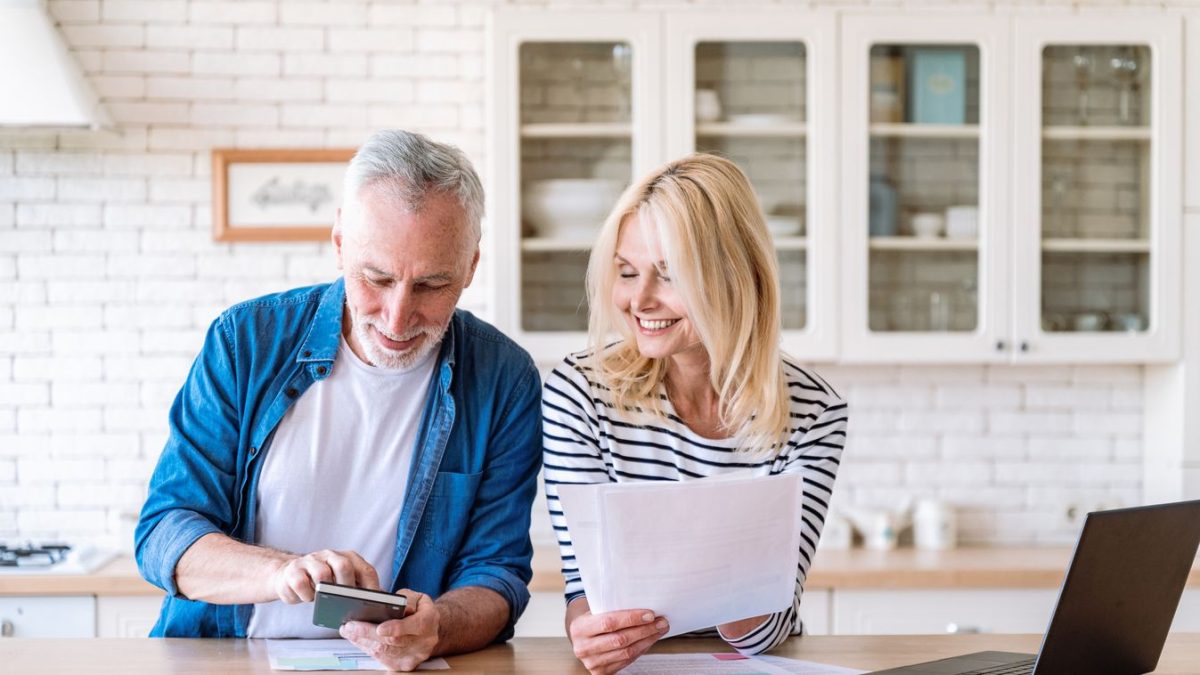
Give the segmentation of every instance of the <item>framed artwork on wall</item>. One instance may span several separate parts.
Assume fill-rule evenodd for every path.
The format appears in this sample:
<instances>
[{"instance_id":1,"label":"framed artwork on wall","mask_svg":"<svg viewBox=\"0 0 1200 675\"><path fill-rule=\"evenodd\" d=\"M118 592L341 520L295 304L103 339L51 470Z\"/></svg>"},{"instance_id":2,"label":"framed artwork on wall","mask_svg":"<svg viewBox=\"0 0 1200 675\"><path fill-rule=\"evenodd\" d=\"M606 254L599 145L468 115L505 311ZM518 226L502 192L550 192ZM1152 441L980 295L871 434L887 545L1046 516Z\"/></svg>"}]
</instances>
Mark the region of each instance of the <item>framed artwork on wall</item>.
<instances>
[{"instance_id":1,"label":"framed artwork on wall","mask_svg":"<svg viewBox=\"0 0 1200 675\"><path fill-rule=\"evenodd\" d=\"M346 166L355 149L219 149L212 150L213 220L213 236L216 241L252 241L265 242L288 241L329 241L336 211L341 201L342 182Z\"/></svg>"}]
</instances>

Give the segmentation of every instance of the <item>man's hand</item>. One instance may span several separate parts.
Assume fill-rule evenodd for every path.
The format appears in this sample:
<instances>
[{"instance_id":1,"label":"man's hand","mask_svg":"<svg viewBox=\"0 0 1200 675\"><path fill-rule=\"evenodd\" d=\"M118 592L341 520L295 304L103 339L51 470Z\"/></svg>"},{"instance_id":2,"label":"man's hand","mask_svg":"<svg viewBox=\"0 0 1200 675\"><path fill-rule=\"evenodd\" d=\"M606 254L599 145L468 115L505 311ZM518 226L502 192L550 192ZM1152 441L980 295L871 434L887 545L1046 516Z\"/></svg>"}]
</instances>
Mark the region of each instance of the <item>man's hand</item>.
<instances>
[{"instance_id":1,"label":"man's hand","mask_svg":"<svg viewBox=\"0 0 1200 675\"><path fill-rule=\"evenodd\" d=\"M406 618L376 624L355 621L343 624L339 631L342 637L348 640L391 670L411 672L432 656L439 640L440 612L431 597L418 592L405 589L396 592L409 598Z\"/></svg>"},{"instance_id":2,"label":"man's hand","mask_svg":"<svg viewBox=\"0 0 1200 675\"><path fill-rule=\"evenodd\" d=\"M355 551L336 551L327 549L296 557L282 563L270 577L270 589L279 599L288 604L314 601L316 582L329 582L372 590L381 590L377 571Z\"/></svg>"},{"instance_id":3,"label":"man's hand","mask_svg":"<svg viewBox=\"0 0 1200 675\"><path fill-rule=\"evenodd\" d=\"M588 611L577 616L571 621L568 630L575 654L592 675L607 675L614 673L631 664L651 647L670 628L667 621L648 610L623 610L594 615Z\"/></svg>"}]
</instances>

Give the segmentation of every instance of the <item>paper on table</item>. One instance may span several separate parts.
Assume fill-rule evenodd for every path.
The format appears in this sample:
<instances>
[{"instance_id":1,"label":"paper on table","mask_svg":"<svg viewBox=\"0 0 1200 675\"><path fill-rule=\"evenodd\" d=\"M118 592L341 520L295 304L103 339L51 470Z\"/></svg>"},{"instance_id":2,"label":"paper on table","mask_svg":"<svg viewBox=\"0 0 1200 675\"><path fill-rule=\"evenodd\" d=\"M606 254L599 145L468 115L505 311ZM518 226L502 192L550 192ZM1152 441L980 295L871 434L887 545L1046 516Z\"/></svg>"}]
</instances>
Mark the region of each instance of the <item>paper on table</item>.
<instances>
[{"instance_id":1,"label":"paper on table","mask_svg":"<svg viewBox=\"0 0 1200 675\"><path fill-rule=\"evenodd\" d=\"M720 653L716 654L658 654L644 655L628 667L619 672L623 675L857 675L867 672L865 671L807 661L768 656L742 657L736 654Z\"/></svg>"},{"instance_id":2,"label":"paper on table","mask_svg":"<svg viewBox=\"0 0 1200 675\"><path fill-rule=\"evenodd\" d=\"M591 612L598 613L622 609L646 608L666 617L671 627L667 637L745 618L777 612L789 606L793 599L800 543L801 477L793 474L781 476L676 482L611 483L583 485L560 485L558 490Z\"/></svg>"},{"instance_id":3,"label":"paper on table","mask_svg":"<svg viewBox=\"0 0 1200 675\"><path fill-rule=\"evenodd\" d=\"M387 668L345 639L267 639L266 643L270 665L273 670L302 671L337 670L374 670L385 671ZM437 658L422 663L418 670L448 670L449 666L443 659Z\"/></svg>"}]
</instances>

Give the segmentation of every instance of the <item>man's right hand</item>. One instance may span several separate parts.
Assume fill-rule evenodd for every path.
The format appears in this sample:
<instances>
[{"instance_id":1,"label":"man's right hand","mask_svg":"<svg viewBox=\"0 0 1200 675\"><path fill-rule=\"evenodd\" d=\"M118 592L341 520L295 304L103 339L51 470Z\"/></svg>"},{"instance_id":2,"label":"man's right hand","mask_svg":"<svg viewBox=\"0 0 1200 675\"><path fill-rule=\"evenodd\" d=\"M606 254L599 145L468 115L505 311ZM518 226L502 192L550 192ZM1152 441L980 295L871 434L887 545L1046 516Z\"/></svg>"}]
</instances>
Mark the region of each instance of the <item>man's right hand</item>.
<instances>
[{"instance_id":1,"label":"man's right hand","mask_svg":"<svg viewBox=\"0 0 1200 675\"><path fill-rule=\"evenodd\" d=\"M295 604L314 601L317 582L327 582L373 590L381 590L378 574L374 568L357 553L352 551L336 551L327 549L283 561L270 578L271 591L286 604Z\"/></svg>"},{"instance_id":2,"label":"man's right hand","mask_svg":"<svg viewBox=\"0 0 1200 675\"><path fill-rule=\"evenodd\" d=\"M615 611L594 615L589 612L579 614L569 624L569 634L575 654L592 675L610 675L629 665L649 649L669 628L665 618L656 616L652 611L639 609Z\"/></svg>"}]
</instances>

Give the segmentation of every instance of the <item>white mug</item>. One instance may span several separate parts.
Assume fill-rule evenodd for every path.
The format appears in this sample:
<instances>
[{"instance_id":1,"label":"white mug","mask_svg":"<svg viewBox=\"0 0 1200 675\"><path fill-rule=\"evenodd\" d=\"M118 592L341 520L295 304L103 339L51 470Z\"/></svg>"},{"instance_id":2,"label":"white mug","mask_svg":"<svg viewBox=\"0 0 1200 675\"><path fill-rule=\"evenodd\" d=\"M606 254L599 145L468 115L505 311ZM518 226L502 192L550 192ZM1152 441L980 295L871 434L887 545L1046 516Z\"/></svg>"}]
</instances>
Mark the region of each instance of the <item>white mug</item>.
<instances>
[{"instance_id":1,"label":"white mug","mask_svg":"<svg viewBox=\"0 0 1200 675\"><path fill-rule=\"evenodd\" d=\"M922 500L915 506L913 521L913 533L915 546L920 549L933 550L944 550L956 547L956 518L954 510L950 505L934 500Z\"/></svg>"},{"instance_id":2,"label":"white mug","mask_svg":"<svg viewBox=\"0 0 1200 675\"><path fill-rule=\"evenodd\" d=\"M913 215L910 223L914 236L921 238L933 238L941 236L943 232L945 220L941 213L918 213Z\"/></svg>"},{"instance_id":3,"label":"white mug","mask_svg":"<svg viewBox=\"0 0 1200 675\"><path fill-rule=\"evenodd\" d=\"M699 89L695 91L695 119L702 122L712 122L721 118L721 106L717 91L710 89Z\"/></svg>"}]
</instances>

